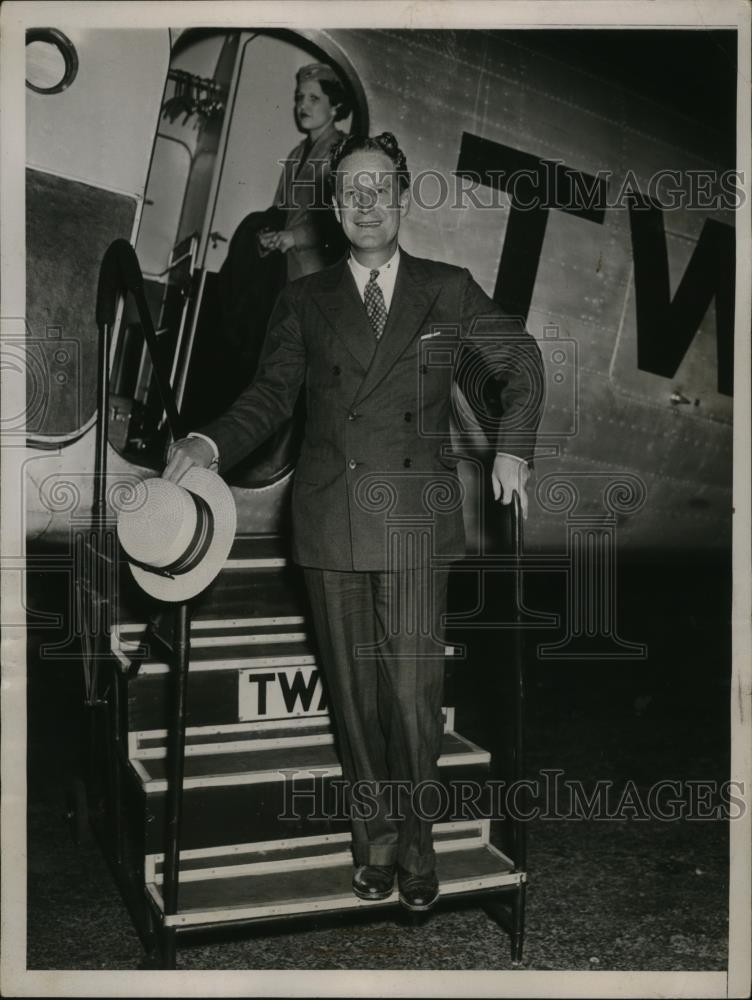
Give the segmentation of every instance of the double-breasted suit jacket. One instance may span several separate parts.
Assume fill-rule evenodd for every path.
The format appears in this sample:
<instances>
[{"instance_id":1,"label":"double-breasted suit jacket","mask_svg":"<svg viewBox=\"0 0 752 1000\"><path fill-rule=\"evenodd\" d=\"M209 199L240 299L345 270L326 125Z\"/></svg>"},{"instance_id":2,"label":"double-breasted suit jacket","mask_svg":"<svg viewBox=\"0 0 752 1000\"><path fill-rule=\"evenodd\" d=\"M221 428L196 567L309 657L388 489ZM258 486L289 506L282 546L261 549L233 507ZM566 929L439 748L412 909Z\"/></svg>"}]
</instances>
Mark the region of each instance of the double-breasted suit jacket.
<instances>
[{"instance_id":1,"label":"double-breasted suit jacket","mask_svg":"<svg viewBox=\"0 0 752 1000\"><path fill-rule=\"evenodd\" d=\"M284 228L292 231L296 245L286 253L288 281L313 273L332 263L344 250L344 237L331 208L327 189L328 159L332 147L344 136L333 124L314 141L305 159L302 163L307 140L302 141L289 154L284 164L274 199L274 206L285 211Z\"/></svg>"},{"instance_id":2,"label":"double-breasted suit jacket","mask_svg":"<svg viewBox=\"0 0 752 1000\"><path fill-rule=\"evenodd\" d=\"M455 456L446 453L450 438L451 389L459 343L465 343L477 320L483 320L484 337L474 343L476 354L490 371L503 409L495 448L530 460L542 402L542 367L537 343L518 322L504 315L464 268L413 257L402 251L392 302L383 334L377 342L346 260L288 285L281 293L272 316L257 377L223 416L200 430L217 443L222 472L244 457L290 416L301 389L305 390L306 412L305 431L293 487L293 558L304 566L347 571L382 571L391 567L386 542L390 521L409 525L430 517L433 554L462 557L464 532L459 490ZM416 549L413 560L428 560L430 553ZM440 489L437 502L427 500L432 487Z\"/></svg>"}]
</instances>

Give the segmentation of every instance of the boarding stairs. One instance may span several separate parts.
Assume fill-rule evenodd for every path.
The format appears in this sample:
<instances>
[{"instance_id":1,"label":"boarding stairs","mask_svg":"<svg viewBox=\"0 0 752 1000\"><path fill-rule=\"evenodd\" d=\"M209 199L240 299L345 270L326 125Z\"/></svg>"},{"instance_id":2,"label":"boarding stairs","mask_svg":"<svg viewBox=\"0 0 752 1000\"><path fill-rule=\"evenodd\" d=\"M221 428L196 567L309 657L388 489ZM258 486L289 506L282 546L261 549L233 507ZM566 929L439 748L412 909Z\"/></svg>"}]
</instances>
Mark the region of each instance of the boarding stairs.
<instances>
[{"instance_id":1,"label":"boarding stairs","mask_svg":"<svg viewBox=\"0 0 752 1000\"><path fill-rule=\"evenodd\" d=\"M397 892L380 904L355 898L350 886L353 868L336 743L326 706L326 693L297 570L287 562L282 538L261 535L238 537L220 576L192 607L179 861L179 887L177 912L166 914L163 892L168 800L168 745L173 661L171 612L154 614L150 622L124 607L111 634L111 651L119 671L126 721L125 800L131 803L129 829L140 846L142 883L157 916L167 927L184 928L392 905L397 902ZM443 816L434 827L442 896L519 886L522 875L509 857L491 843L488 818L469 819L464 814ZM439 768L449 793L453 782L484 781L489 776L490 754L454 730L454 708L447 707ZM134 586L120 566L122 605Z\"/></svg>"},{"instance_id":2,"label":"boarding stairs","mask_svg":"<svg viewBox=\"0 0 752 1000\"><path fill-rule=\"evenodd\" d=\"M97 305L100 345L95 492L85 571L77 582L78 600L84 612L86 698L92 713L89 784L100 807L92 811L106 858L153 964L174 968L178 932L256 924L345 911L376 911L398 905L397 891L382 902L363 902L353 894L349 827L335 737L327 710L324 674L310 629L300 571L288 561L286 540L272 535L238 535L226 563L211 586L189 603L174 605L153 601L138 588L115 541L106 501L106 468L109 352L119 296L133 294L153 361L159 355L137 260L130 245L120 239L109 247L101 266ZM490 753L456 732L454 708L444 708L444 734L439 766L449 805L433 826L442 904L472 894L510 934L513 959L520 960L524 929L525 881L524 828L515 825L513 860L499 846L487 817L468 815L461 794L459 811L452 811L452 783L485 782L495 767ZM168 380L155 361L155 374L173 437L184 433ZM518 672L514 778L521 769L522 672Z\"/></svg>"}]
</instances>

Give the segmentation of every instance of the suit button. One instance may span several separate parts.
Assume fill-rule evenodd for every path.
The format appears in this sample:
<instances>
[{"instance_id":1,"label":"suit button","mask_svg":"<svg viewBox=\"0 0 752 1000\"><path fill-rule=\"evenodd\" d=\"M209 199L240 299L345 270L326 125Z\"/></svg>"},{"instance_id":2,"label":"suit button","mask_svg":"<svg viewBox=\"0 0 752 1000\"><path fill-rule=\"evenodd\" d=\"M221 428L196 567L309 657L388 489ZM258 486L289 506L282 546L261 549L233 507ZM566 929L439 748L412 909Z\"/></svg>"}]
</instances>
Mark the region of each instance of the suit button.
<instances>
[{"instance_id":1,"label":"suit button","mask_svg":"<svg viewBox=\"0 0 752 1000\"><path fill-rule=\"evenodd\" d=\"M356 411L352 411L348 413L348 420L352 421L356 419L359 415Z\"/></svg>"},{"instance_id":2,"label":"suit button","mask_svg":"<svg viewBox=\"0 0 752 1000\"><path fill-rule=\"evenodd\" d=\"M405 458L403 462L404 467L407 468L411 467L412 463L411 459L409 458Z\"/></svg>"},{"instance_id":3,"label":"suit button","mask_svg":"<svg viewBox=\"0 0 752 1000\"><path fill-rule=\"evenodd\" d=\"M339 376L341 374L341 370L340 366L336 365L332 368L332 372L335 376Z\"/></svg>"},{"instance_id":4,"label":"suit button","mask_svg":"<svg viewBox=\"0 0 752 1000\"><path fill-rule=\"evenodd\" d=\"M357 467L357 463L355 460L351 459L348 463L348 467L352 470L353 470Z\"/></svg>"},{"instance_id":5,"label":"suit button","mask_svg":"<svg viewBox=\"0 0 752 1000\"><path fill-rule=\"evenodd\" d=\"M407 411L404 415L404 420L409 423L412 419L412 413Z\"/></svg>"}]
</instances>

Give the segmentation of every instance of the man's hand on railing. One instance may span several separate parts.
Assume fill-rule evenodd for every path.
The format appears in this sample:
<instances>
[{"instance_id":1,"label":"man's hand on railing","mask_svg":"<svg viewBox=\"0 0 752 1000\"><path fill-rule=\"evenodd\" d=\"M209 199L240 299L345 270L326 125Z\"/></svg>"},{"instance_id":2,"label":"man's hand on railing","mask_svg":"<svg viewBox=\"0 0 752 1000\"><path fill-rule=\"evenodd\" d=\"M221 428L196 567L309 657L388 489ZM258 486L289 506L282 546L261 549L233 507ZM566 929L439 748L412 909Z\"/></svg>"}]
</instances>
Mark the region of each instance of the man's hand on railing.
<instances>
[{"instance_id":1,"label":"man's hand on railing","mask_svg":"<svg viewBox=\"0 0 752 1000\"><path fill-rule=\"evenodd\" d=\"M197 437L186 437L176 441L169 447L167 464L161 477L178 484L185 473L193 466L209 468L215 463L215 454L210 443L205 438Z\"/></svg>"},{"instance_id":2,"label":"man's hand on railing","mask_svg":"<svg viewBox=\"0 0 752 1000\"><path fill-rule=\"evenodd\" d=\"M530 474L528 465L525 460L512 455L502 454L497 454L494 461L491 478L494 499L506 505L512 502L513 492L517 492L519 496L521 509L524 519L527 519L528 503L526 485Z\"/></svg>"}]
</instances>

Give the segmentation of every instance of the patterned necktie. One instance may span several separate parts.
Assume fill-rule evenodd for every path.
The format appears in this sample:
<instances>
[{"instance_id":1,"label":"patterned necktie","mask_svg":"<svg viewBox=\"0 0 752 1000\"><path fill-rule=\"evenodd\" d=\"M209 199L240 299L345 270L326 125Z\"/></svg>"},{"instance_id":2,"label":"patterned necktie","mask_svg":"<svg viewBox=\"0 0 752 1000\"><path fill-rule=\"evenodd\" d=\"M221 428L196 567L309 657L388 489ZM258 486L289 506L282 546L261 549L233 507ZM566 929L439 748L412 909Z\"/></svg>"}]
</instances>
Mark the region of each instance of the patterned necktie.
<instances>
[{"instance_id":1,"label":"patterned necktie","mask_svg":"<svg viewBox=\"0 0 752 1000\"><path fill-rule=\"evenodd\" d=\"M383 292L377 281L379 271L373 268L370 272L369 280L364 289L364 304L375 336L377 340L381 337L387 320L387 312Z\"/></svg>"}]
</instances>

